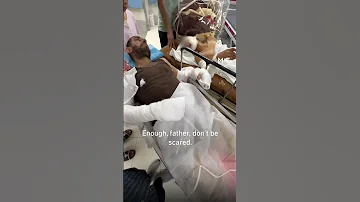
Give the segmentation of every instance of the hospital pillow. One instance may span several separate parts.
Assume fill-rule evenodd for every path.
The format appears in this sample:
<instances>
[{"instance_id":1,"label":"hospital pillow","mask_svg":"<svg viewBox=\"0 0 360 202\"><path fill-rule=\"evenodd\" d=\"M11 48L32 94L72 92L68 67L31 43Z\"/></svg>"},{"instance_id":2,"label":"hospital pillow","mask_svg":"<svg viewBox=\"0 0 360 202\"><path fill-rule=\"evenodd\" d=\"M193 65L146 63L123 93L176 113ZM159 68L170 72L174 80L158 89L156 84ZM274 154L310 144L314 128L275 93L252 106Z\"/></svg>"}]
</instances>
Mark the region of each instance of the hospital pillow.
<instances>
[{"instance_id":1,"label":"hospital pillow","mask_svg":"<svg viewBox=\"0 0 360 202\"><path fill-rule=\"evenodd\" d=\"M150 58L153 62L154 61L164 56L164 54L159 50L153 46L149 44L148 46L149 46L150 51L151 55L150 53ZM136 65L135 63L126 52L124 55L124 59L131 67L135 67Z\"/></svg>"}]
</instances>

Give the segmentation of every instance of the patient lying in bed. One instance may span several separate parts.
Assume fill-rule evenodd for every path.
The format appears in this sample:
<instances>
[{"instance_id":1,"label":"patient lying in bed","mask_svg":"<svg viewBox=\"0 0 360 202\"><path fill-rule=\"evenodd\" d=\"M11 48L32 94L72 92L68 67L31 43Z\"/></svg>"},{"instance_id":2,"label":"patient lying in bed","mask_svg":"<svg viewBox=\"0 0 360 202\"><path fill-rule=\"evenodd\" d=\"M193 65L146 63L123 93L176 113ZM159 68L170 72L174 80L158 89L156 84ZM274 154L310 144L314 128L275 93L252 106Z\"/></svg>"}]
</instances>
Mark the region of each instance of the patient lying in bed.
<instances>
[{"instance_id":1,"label":"patient lying in bed","mask_svg":"<svg viewBox=\"0 0 360 202\"><path fill-rule=\"evenodd\" d=\"M150 56L150 50L144 38L136 36L129 39L126 49L127 52L136 64L136 70L137 72L135 76L137 86L139 87L135 96L135 102L146 105L166 99L170 98L179 85L180 81L186 81L189 76L199 81L201 86L206 89L210 89L211 79L209 74L206 70L196 69L190 67L181 71L178 70L163 58L155 61L151 61Z\"/></svg>"}]
</instances>

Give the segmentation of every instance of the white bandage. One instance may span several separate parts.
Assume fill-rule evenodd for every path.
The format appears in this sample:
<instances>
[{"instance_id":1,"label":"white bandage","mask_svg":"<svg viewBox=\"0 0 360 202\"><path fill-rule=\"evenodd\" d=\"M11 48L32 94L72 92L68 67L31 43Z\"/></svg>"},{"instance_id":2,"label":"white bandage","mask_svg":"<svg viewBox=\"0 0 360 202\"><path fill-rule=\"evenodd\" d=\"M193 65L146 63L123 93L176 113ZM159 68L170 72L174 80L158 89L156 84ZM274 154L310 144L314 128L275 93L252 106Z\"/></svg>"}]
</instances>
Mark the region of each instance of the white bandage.
<instances>
[{"instance_id":1,"label":"white bandage","mask_svg":"<svg viewBox=\"0 0 360 202\"><path fill-rule=\"evenodd\" d=\"M180 97L178 98L172 98L163 100L159 102L153 103L149 105L136 106L128 105L124 105L124 122L130 124L135 124L157 120L158 121L177 121L181 119L184 115L185 111L185 97Z\"/></svg>"},{"instance_id":2,"label":"white bandage","mask_svg":"<svg viewBox=\"0 0 360 202\"><path fill-rule=\"evenodd\" d=\"M189 81L188 80L188 78L190 78L194 80L196 80L198 75L197 69L200 69L198 68L189 67L185 67L180 70L182 71L178 71L177 77L180 81L185 82Z\"/></svg>"},{"instance_id":3,"label":"white bandage","mask_svg":"<svg viewBox=\"0 0 360 202\"><path fill-rule=\"evenodd\" d=\"M204 60L200 60L202 61L198 61L200 62L198 63L200 68L202 69L206 69L206 62Z\"/></svg>"},{"instance_id":4,"label":"white bandage","mask_svg":"<svg viewBox=\"0 0 360 202\"><path fill-rule=\"evenodd\" d=\"M178 71L177 75L177 79L183 82L187 82L188 80L188 79L194 70L194 68L192 67L185 67L180 70L182 71Z\"/></svg>"},{"instance_id":5,"label":"white bandage","mask_svg":"<svg viewBox=\"0 0 360 202\"><path fill-rule=\"evenodd\" d=\"M183 41L183 42L187 42L190 43L190 47L189 48L193 49L191 50L196 50L197 46L198 46L198 42L196 37L188 36L184 38Z\"/></svg>"},{"instance_id":6,"label":"white bandage","mask_svg":"<svg viewBox=\"0 0 360 202\"><path fill-rule=\"evenodd\" d=\"M197 79L199 83L205 90L209 90L210 89L211 81L212 81L210 73L207 70L203 69L196 69L197 77L199 79Z\"/></svg>"},{"instance_id":7,"label":"white bandage","mask_svg":"<svg viewBox=\"0 0 360 202\"><path fill-rule=\"evenodd\" d=\"M202 87L207 90L210 89L211 82L211 78L212 78L209 72L205 69L196 68L190 67L186 67L179 71L178 72L177 77L180 81L187 82L188 78L190 78L193 80L197 80Z\"/></svg>"}]
</instances>

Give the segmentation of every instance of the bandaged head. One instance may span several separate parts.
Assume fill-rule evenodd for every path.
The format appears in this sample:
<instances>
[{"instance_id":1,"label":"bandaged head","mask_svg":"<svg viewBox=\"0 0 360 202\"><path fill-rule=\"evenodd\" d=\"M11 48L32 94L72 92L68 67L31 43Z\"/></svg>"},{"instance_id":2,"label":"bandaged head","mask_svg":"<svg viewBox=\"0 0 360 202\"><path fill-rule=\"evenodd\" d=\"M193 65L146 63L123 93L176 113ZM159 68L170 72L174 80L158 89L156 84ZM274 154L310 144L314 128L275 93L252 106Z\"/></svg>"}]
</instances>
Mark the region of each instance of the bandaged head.
<instances>
[{"instance_id":1,"label":"bandaged head","mask_svg":"<svg viewBox=\"0 0 360 202\"><path fill-rule=\"evenodd\" d=\"M194 36L186 36L188 37L184 37L182 41L182 45L186 47L188 47L193 50L196 50L198 43L198 41L196 37Z\"/></svg>"}]
</instances>

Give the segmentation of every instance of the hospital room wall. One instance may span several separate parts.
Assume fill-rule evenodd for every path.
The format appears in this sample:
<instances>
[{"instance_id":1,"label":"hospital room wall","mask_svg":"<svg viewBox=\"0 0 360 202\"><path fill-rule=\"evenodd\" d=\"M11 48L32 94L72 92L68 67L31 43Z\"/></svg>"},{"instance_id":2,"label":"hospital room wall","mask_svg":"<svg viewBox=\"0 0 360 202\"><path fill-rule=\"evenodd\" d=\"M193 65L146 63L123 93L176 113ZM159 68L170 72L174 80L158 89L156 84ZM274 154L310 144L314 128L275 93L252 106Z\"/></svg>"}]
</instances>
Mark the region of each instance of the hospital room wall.
<instances>
[{"instance_id":1,"label":"hospital room wall","mask_svg":"<svg viewBox=\"0 0 360 202\"><path fill-rule=\"evenodd\" d=\"M131 4L129 0L129 10L132 11L135 16L140 32L140 36L144 38L148 41L148 43L159 49L161 48L160 41L159 39L157 26L158 24L158 17L159 13L158 10L157 1L156 0L143 0L143 3L141 0L139 1ZM146 13L149 13L148 17L152 14L154 21L154 25L152 28L150 25L150 19L146 20ZM148 8L144 8L144 3L146 3L145 1L147 1L147 7Z\"/></svg>"},{"instance_id":2,"label":"hospital room wall","mask_svg":"<svg viewBox=\"0 0 360 202\"><path fill-rule=\"evenodd\" d=\"M131 4L129 0L129 7L128 9L133 12L137 21L140 31L140 35L144 36L145 37L147 32L151 30L149 30L150 24L150 15L154 16L153 17L155 26L157 25L158 17L158 10L157 1L149 0L136 0L139 2L133 1L136 3L132 3ZM148 22L146 18L146 17L148 17Z\"/></svg>"}]
</instances>

